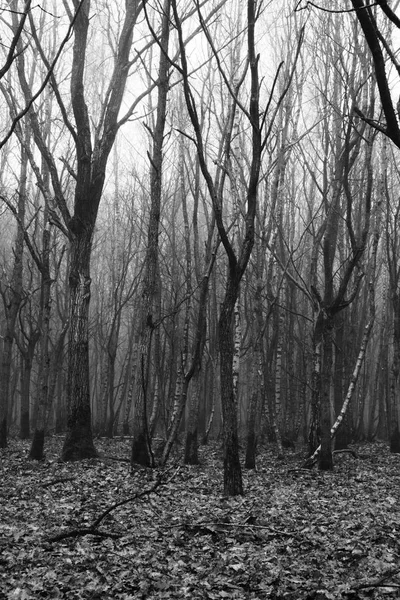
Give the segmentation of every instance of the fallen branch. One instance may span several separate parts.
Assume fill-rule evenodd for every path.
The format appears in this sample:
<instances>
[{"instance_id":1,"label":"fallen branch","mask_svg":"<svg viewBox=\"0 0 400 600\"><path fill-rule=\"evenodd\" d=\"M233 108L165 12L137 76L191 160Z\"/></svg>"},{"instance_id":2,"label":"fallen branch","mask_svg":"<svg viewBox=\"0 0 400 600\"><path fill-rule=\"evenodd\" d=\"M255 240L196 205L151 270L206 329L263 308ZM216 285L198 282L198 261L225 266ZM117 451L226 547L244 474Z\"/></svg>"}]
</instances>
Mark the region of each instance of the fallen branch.
<instances>
[{"instance_id":1,"label":"fallen branch","mask_svg":"<svg viewBox=\"0 0 400 600\"><path fill-rule=\"evenodd\" d=\"M188 523L186 522L176 523L172 525L165 525L163 529L185 528L189 530L193 530L195 533L199 533L203 532L208 533L215 533L215 529L234 528L254 530L267 530L267 535L270 537L284 536L288 537L292 537L296 536L298 532L278 530L268 525L258 525L251 522L240 523L220 521L202 521L195 523Z\"/></svg>"},{"instance_id":2,"label":"fallen branch","mask_svg":"<svg viewBox=\"0 0 400 600\"><path fill-rule=\"evenodd\" d=\"M333 452L334 456L335 454L348 453L352 455L355 459L358 459L359 457L356 451L352 449L348 448L344 448L342 449L334 450Z\"/></svg>"},{"instance_id":3,"label":"fallen branch","mask_svg":"<svg viewBox=\"0 0 400 600\"><path fill-rule=\"evenodd\" d=\"M355 591L368 588L387 587L399 587L399 584L395 583L387 583L388 580L393 577L398 575L400 573L400 569L389 569L386 573L382 574L381 577L376 578L372 580L357 584L350 588Z\"/></svg>"},{"instance_id":4,"label":"fallen branch","mask_svg":"<svg viewBox=\"0 0 400 600\"><path fill-rule=\"evenodd\" d=\"M101 537L107 537L116 539L122 536L116 533L100 531L97 529L91 526L86 528L78 528L67 532L61 533L55 536L46 539L46 542L51 543L59 541L70 538L81 537L87 535L91 535Z\"/></svg>"},{"instance_id":5,"label":"fallen branch","mask_svg":"<svg viewBox=\"0 0 400 600\"><path fill-rule=\"evenodd\" d=\"M107 455L101 455L100 458L101 459L105 461L107 460L119 462L128 463L129 463L130 465L131 461L129 458L119 457L115 457Z\"/></svg>"},{"instance_id":6,"label":"fallen branch","mask_svg":"<svg viewBox=\"0 0 400 600\"><path fill-rule=\"evenodd\" d=\"M104 537L119 537L119 535L112 533L99 531L98 527L103 520L108 515L114 510L119 507L139 499L154 492L159 487L162 485L168 485L175 477L181 468L179 466L173 473L170 478L163 482L163 475L159 476L153 485L148 488L129 497L115 503L102 512L88 527L82 527L67 531L48 538L45 541L50 543L73 537L77 537L87 535L94 535Z\"/></svg>"},{"instance_id":7,"label":"fallen branch","mask_svg":"<svg viewBox=\"0 0 400 600\"><path fill-rule=\"evenodd\" d=\"M62 477L46 482L45 482L42 484L41 485L42 488L46 488L56 484L61 483L67 482L75 480L75 477Z\"/></svg>"}]
</instances>

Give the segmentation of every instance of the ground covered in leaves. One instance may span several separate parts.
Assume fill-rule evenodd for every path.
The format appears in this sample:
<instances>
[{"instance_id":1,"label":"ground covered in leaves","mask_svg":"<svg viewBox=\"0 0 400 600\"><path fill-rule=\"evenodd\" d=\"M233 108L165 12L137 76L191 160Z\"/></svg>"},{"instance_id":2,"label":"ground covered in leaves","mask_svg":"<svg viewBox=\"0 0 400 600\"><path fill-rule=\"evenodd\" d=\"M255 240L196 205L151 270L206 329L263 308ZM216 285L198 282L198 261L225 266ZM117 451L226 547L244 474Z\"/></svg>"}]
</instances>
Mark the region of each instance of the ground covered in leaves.
<instances>
[{"instance_id":1,"label":"ground covered in leaves","mask_svg":"<svg viewBox=\"0 0 400 600\"><path fill-rule=\"evenodd\" d=\"M358 446L359 459L347 454L337 454L334 473L301 470L302 454L288 451L284 460L277 460L273 448L262 449L256 471L243 472L246 493L244 497L226 498L221 495L222 463L220 450L216 446L201 448L201 465L195 468L174 464L163 470L137 470L132 473L128 464L130 440L97 440L96 445L103 458L72 464L58 463L62 440L52 437L47 444L47 460L40 464L26 460L29 442L11 441L8 449L1 450L0 479L0 600L17 600L65 598L69 600L209 599L268 599L307 600L385 598L400 598L400 455L391 455L384 444Z\"/></svg>"}]
</instances>

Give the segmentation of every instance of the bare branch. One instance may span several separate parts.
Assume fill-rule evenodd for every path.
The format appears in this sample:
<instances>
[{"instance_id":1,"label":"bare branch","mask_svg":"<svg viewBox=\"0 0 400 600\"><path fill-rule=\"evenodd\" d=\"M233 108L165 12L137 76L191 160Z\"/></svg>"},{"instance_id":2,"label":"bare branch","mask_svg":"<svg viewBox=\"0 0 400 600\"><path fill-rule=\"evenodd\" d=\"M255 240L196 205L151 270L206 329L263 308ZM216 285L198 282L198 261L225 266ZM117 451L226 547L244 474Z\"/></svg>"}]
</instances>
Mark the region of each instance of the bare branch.
<instances>
[{"instance_id":1,"label":"bare branch","mask_svg":"<svg viewBox=\"0 0 400 600\"><path fill-rule=\"evenodd\" d=\"M302 10L308 9L310 6L324 12L336 14L342 14L355 12L358 8L346 9L329 9L319 5L311 1L307 1L304 6L300 6L304 0L299 0L299 1L294 10L294 12L299 12ZM369 5L368 4L368 8L374 6L382 4L385 0L377 0L377 2Z\"/></svg>"},{"instance_id":2,"label":"bare branch","mask_svg":"<svg viewBox=\"0 0 400 600\"><path fill-rule=\"evenodd\" d=\"M27 16L30 10L31 4L31 0L27 0L25 4L24 12L17 12L22 16L18 26L14 34L4 66L0 70L0 79L4 77L4 76L11 66L13 62L16 57L15 52L16 48L21 36Z\"/></svg>"},{"instance_id":3,"label":"bare branch","mask_svg":"<svg viewBox=\"0 0 400 600\"><path fill-rule=\"evenodd\" d=\"M50 66L49 70L41 85L35 94L34 93L23 110L21 110L13 120L12 124L8 133L0 142L0 149L5 145L12 135L18 123L28 112L35 102L40 96L50 80L54 71L56 65L66 44L70 39L77 16L85 0L81 0L79 4L65 36L60 45L56 55Z\"/></svg>"}]
</instances>

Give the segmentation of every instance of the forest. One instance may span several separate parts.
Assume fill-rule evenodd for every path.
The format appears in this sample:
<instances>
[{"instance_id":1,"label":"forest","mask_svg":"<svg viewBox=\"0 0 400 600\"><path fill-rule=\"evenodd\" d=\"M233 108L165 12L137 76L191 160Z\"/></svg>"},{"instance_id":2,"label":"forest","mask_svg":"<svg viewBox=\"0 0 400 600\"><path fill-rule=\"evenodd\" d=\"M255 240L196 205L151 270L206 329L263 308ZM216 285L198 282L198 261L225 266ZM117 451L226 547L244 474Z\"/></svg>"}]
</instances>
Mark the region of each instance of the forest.
<instances>
[{"instance_id":1,"label":"forest","mask_svg":"<svg viewBox=\"0 0 400 600\"><path fill-rule=\"evenodd\" d=\"M196 593L196 585L167 584L161 575L123 589L111 583L105 592L106 568L92 587L73 596L67 580L57 589L56 567L48 588L32 587L28 550L19 559L27 587L8 577L3 598L337 598L382 598L398 594L400 570L393 569L400 550L394 539L399 526L397 473L400 450L400 157L400 78L398 1L214 0L9 0L1 3L0 88L0 450L3 508L8 511L2 565L14 561L19 543L33 544L39 556L62 543L94 561L93 547L78 545L93 537L115 554L122 521L106 532L100 528L124 505L126 522L139 519L150 548L158 548L163 534L183 548L189 539L200 566L194 579L202 581L201 543L212 554L212 544L221 544L220 556L237 553L232 582L216 580ZM268 545L282 555L306 530L300 512L314 514L314 523L298 546L298 558L334 525L313 512L332 501L341 524L352 523L355 507L346 515L343 497L351 504L361 494L368 515L381 500L387 502L381 513L387 532L384 555L376 556L376 577L364 570L357 580L340 580L344 562L349 566L367 556L354 542L350 524L332 553L343 557L324 587L317 567L301 566L297 590L292 575L278 581L290 558L274 565L268 582L248 583L265 559L250 545ZM177 492L187 499L186 520L171 509ZM269 508L271 531L252 509L252 502ZM28 530L15 525L20 510L32 516ZM196 517L194 493L202 495L203 517ZM139 532L121 542L118 552L139 541ZM166 503L157 509L140 501L154 496ZM185 554L175 565L177 580L187 560ZM27 489L42 486L35 499L24 495ZM49 511L54 501L58 507L58 525ZM76 509L83 497L91 511ZM293 513L288 521L281 520L288 505ZM370 542L370 523L360 525ZM347 482L363 488L350 494ZM154 564L152 573L171 568ZM265 480L276 489L266 495ZM222 493L225 508L215 504ZM321 502L313 505L312 489Z\"/></svg>"}]
</instances>

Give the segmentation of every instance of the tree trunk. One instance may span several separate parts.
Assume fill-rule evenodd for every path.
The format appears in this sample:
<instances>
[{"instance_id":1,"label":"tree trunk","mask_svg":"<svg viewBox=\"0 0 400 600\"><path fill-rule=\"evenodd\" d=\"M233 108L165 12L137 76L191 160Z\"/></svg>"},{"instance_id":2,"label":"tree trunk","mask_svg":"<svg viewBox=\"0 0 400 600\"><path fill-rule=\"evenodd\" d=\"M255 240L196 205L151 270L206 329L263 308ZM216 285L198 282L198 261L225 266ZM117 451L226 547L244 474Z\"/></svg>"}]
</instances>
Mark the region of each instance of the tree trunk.
<instances>
[{"instance_id":1,"label":"tree trunk","mask_svg":"<svg viewBox=\"0 0 400 600\"><path fill-rule=\"evenodd\" d=\"M400 453L400 436L399 432L400 424L399 422L400 418L400 294L395 288L392 292L393 320L393 352L390 394L390 416L391 420L390 443L390 448L392 453Z\"/></svg>"},{"instance_id":2,"label":"tree trunk","mask_svg":"<svg viewBox=\"0 0 400 600\"><path fill-rule=\"evenodd\" d=\"M333 355L332 351L333 343L333 339L334 317L324 316L322 336L323 338L323 362L321 378L322 389L320 407L321 441L321 449L319 457L319 470L333 470L333 462L331 436L331 395L333 364Z\"/></svg>"},{"instance_id":3,"label":"tree trunk","mask_svg":"<svg viewBox=\"0 0 400 600\"><path fill-rule=\"evenodd\" d=\"M67 432L62 452L62 460L66 461L97 457L97 453L93 443L91 419L89 373L89 335L88 331L89 315L90 289L91 282L90 275L90 259L92 238L91 231L85 229L74 236L71 245L71 258L69 279L70 305L68 348L69 367L67 377Z\"/></svg>"},{"instance_id":4,"label":"tree trunk","mask_svg":"<svg viewBox=\"0 0 400 600\"><path fill-rule=\"evenodd\" d=\"M247 436L246 445L245 469L255 469L256 465L256 449L257 445L256 428L256 416L258 404L258 391L255 389L252 393L250 398L248 410ZM257 373L253 376L257 379Z\"/></svg>"},{"instance_id":5,"label":"tree trunk","mask_svg":"<svg viewBox=\"0 0 400 600\"><path fill-rule=\"evenodd\" d=\"M49 387L50 362L49 347L50 322L51 306L51 289L52 281L50 275L49 253L50 251L50 232L46 228L43 233L43 243L41 268L41 275L42 279L41 284L40 314L39 319L41 333L40 342L40 350L38 376L38 395L36 405L35 429L29 454L29 458L35 460L44 460L44 440L50 406Z\"/></svg>"},{"instance_id":6,"label":"tree trunk","mask_svg":"<svg viewBox=\"0 0 400 600\"><path fill-rule=\"evenodd\" d=\"M162 31L159 43L161 47L160 52L157 108L156 122L153 135L153 149L150 164L150 187L151 205L147 235L147 244L142 297L141 316L138 369L135 405L135 416L131 454L131 461L132 465L136 463L145 466L152 466L154 461L150 445L147 412L147 381L150 361L150 347L154 325L155 306L157 299L157 287L160 213L161 207L164 130L165 129L167 100L169 89L169 61L167 57L170 28L170 0L165 0L163 8Z\"/></svg>"},{"instance_id":7,"label":"tree trunk","mask_svg":"<svg viewBox=\"0 0 400 600\"><path fill-rule=\"evenodd\" d=\"M234 343L233 330L233 322L235 306L239 292L240 278L232 275L229 271L225 297L222 305L218 327L218 333L220 356L221 394L221 400L223 420L224 474L224 494L228 496L243 495L242 475L239 454L239 444L237 422L237 405L235 401L235 392L233 376Z\"/></svg>"},{"instance_id":8,"label":"tree trunk","mask_svg":"<svg viewBox=\"0 0 400 600\"><path fill-rule=\"evenodd\" d=\"M150 445L148 425L147 405L148 397L148 384L149 354L151 349L152 327L152 323L148 322L145 326L145 330L142 333L139 347L136 382L137 387L136 390L135 407L133 427L133 437L131 451L131 465L137 464L149 467L154 465L154 461Z\"/></svg>"},{"instance_id":9,"label":"tree trunk","mask_svg":"<svg viewBox=\"0 0 400 600\"><path fill-rule=\"evenodd\" d=\"M0 448L7 448L8 424L7 424L9 408L10 384L12 360L12 351L13 347L15 326L22 299L23 285L22 279L23 275L24 233L26 192L28 156L22 144L21 155L20 187L19 192L17 215L18 219L17 230L14 247L12 252L13 260L13 266L10 283L4 290L1 285L0 290L3 299L6 325L2 347L0 367ZM27 128L25 133L28 138L29 133Z\"/></svg>"},{"instance_id":10,"label":"tree trunk","mask_svg":"<svg viewBox=\"0 0 400 600\"><path fill-rule=\"evenodd\" d=\"M194 374L192 381L191 398L188 423L187 427L185 443L185 448L184 463L188 465L199 465L198 450L198 421L200 405L200 376L201 372L199 367Z\"/></svg>"},{"instance_id":11,"label":"tree trunk","mask_svg":"<svg viewBox=\"0 0 400 600\"><path fill-rule=\"evenodd\" d=\"M19 435L20 439L28 439L30 436L30 401L31 379L34 354L37 342L38 342L40 335L39 331L31 332L31 335L28 341L27 346L23 352L21 350L23 363L21 378L21 403L20 426L20 433Z\"/></svg>"}]
</instances>

